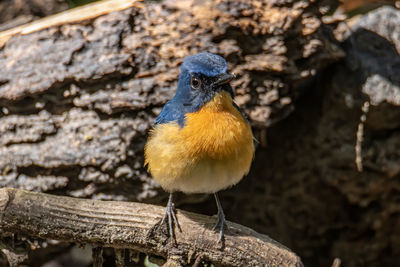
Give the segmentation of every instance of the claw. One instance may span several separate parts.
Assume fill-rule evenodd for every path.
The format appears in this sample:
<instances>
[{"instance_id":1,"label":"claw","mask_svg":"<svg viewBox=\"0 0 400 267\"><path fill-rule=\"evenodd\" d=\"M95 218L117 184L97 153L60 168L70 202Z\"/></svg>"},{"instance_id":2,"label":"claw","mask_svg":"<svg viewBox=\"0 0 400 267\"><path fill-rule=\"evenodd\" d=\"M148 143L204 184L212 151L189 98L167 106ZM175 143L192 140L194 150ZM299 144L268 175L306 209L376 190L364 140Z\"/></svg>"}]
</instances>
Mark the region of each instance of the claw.
<instances>
[{"instance_id":1,"label":"claw","mask_svg":"<svg viewBox=\"0 0 400 267\"><path fill-rule=\"evenodd\" d=\"M155 226L158 230L162 225L167 224L169 236L176 245L176 241L174 227L175 226L179 229L180 233L182 231L177 219L175 210L175 206L173 202L173 195L171 192L169 198L166 208L166 211L163 217Z\"/></svg>"}]
</instances>

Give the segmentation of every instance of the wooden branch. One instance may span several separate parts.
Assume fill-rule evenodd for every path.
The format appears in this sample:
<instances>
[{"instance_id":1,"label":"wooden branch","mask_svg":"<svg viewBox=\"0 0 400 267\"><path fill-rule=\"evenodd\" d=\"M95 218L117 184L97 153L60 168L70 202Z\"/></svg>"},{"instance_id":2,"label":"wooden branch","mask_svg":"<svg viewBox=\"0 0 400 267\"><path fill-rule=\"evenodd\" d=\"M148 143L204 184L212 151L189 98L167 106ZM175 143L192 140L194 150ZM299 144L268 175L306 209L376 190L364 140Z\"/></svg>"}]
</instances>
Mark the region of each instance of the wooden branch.
<instances>
[{"instance_id":1,"label":"wooden branch","mask_svg":"<svg viewBox=\"0 0 400 267\"><path fill-rule=\"evenodd\" d=\"M140 7L138 2L141 0L106 0L102 1L89 4L59 13L55 15L49 16L39 20L16 27L2 32L0 32L0 48L13 36L19 34L23 35L42 30L46 28L67 24L77 23L77 22L81 23L86 20L92 19L109 13L126 9L133 6Z\"/></svg>"},{"instance_id":2,"label":"wooden branch","mask_svg":"<svg viewBox=\"0 0 400 267\"><path fill-rule=\"evenodd\" d=\"M82 243L108 247L132 249L149 254L159 255L169 259L169 261L176 259L187 264L192 263L198 258L217 264L232 266L303 266L299 257L282 245L265 235L260 234L248 228L228 221L229 230L226 232L224 249L217 245L218 234L212 230L215 218L178 210L178 219L182 228L182 232L176 231L177 246L173 246L162 233L151 231L152 227L162 216L164 212L163 207L139 203L127 202L91 200L52 195L8 188L1 188L0 193L0 228L2 232L10 232L19 233L34 237L55 239L61 241Z\"/></svg>"}]
</instances>

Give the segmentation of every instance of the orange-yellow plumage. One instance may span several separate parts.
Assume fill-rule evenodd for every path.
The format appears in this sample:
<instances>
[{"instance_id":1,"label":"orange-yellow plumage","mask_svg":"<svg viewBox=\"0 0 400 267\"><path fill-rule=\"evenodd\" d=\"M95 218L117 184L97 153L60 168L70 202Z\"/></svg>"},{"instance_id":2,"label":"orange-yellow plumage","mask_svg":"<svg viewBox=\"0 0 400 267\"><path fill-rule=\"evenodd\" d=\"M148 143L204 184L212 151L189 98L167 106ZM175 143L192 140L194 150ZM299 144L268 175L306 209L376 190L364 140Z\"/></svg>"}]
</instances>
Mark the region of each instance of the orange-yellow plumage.
<instances>
[{"instance_id":1,"label":"orange-yellow plumage","mask_svg":"<svg viewBox=\"0 0 400 267\"><path fill-rule=\"evenodd\" d=\"M167 191L171 192L178 191L189 193L213 193L238 183L249 171L254 152L253 137L250 125L245 120L239 111L233 106L231 97L229 93L222 91L214 96L213 100L205 104L199 111L186 114L185 126L181 128L178 123L172 122L156 125L152 131L145 148L145 162L154 179Z\"/></svg>"}]
</instances>

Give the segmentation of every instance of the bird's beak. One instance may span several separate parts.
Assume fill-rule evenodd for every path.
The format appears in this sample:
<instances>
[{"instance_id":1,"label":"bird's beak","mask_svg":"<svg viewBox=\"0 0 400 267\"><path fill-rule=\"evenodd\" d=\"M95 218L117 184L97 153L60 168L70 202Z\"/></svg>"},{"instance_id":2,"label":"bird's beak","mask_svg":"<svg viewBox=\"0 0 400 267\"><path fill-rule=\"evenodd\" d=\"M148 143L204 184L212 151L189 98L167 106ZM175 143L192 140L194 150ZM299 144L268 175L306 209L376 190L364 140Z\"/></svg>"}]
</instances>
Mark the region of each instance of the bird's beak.
<instances>
[{"instance_id":1,"label":"bird's beak","mask_svg":"<svg viewBox=\"0 0 400 267\"><path fill-rule=\"evenodd\" d=\"M231 81L235 78L236 78L236 75L227 73L223 73L225 74L220 74L216 77L216 81L212 84L215 86L217 86L229 83Z\"/></svg>"}]
</instances>

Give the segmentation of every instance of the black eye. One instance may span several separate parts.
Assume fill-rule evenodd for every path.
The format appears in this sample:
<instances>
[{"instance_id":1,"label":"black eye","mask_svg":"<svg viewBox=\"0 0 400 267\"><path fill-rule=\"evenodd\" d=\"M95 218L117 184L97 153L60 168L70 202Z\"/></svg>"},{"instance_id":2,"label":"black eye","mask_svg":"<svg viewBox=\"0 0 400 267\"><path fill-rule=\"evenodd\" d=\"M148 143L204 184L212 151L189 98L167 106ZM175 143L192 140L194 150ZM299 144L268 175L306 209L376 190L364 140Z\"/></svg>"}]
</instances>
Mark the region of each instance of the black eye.
<instances>
[{"instance_id":1,"label":"black eye","mask_svg":"<svg viewBox=\"0 0 400 267\"><path fill-rule=\"evenodd\" d=\"M191 87L194 89L199 89L201 85L201 81L200 79L196 77L192 77L191 80Z\"/></svg>"}]
</instances>

